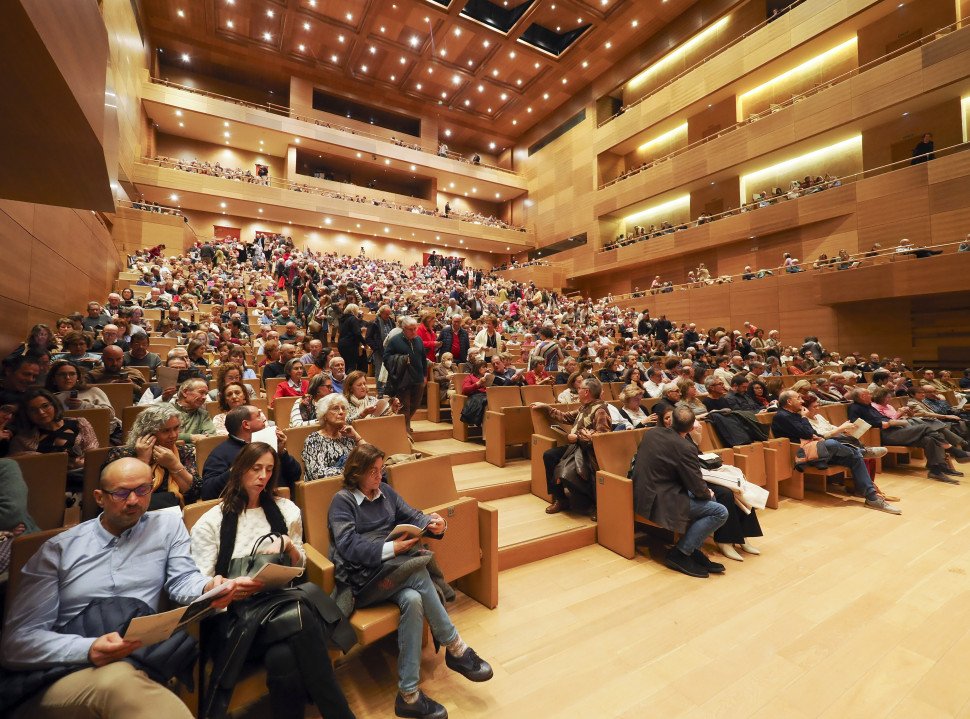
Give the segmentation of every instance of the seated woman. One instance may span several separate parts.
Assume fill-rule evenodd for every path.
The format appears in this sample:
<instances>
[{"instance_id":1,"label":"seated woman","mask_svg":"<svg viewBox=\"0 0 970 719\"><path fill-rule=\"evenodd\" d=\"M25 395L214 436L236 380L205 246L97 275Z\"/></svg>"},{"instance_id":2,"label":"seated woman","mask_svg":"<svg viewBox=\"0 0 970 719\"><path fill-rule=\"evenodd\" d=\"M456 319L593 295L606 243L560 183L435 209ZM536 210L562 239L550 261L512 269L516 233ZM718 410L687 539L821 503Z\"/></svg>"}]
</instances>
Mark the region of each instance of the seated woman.
<instances>
[{"instance_id":1,"label":"seated woman","mask_svg":"<svg viewBox=\"0 0 970 719\"><path fill-rule=\"evenodd\" d=\"M550 385L554 384L554 377L546 371L544 359L538 356L531 356L529 359L530 370L524 374L524 379L528 385Z\"/></svg>"},{"instance_id":2,"label":"seated woman","mask_svg":"<svg viewBox=\"0 0 970 719\"><path fill-rule=\"evenodd\" d=\"M63 359L71 362L85 370L90 370L100 363L100 356L89 351L93 343L86 334L80 331L74 331L66 334L62 339L62 345L65 351L55 356L54 359Z\"/></svg>"},{"instance_id":3,"label":"seated woman","mask_svg":"<svg viewBox=\"0 0 970 719\"><path fill-rule=\"evenodd\" d=\"M65 360L58 360L51 365L45 384L46 389L56 396L65 410L97 408L109 409L111 439L113 444L120 444L122 440L121 433L121 420L117 417L108 397L100 388L87 386L80 378L78 367Z\"/></svg>"},{"instance_id":4,"label":"seated woman","mask_svg":"<svg viewBox=\"0 0 970 719\"><path fill-rule=\"evenodd\" d=\"M482 426L487 403L486 394L487 387L486 382L486 375L490 365L483 360L475 359L470 362L470 372L464 379L461 391L468 399L463 406L460 419L467 424L473 426Z\"/></svg>"},{"instance_id":5,"label":"seated woman","mask_svg":"<svg viewBox=\"0 0 970 719\"><path fill-rule=\"evenodd\" d=\"M242 602L242 609L233 605L207 627L218 641L212 679L212 694L206 715L219 715L228 704L237 675L233 675L234 653L245 646L248 660L261 660L266 670L273 718L278 719L302 719L305 714L305 697L309 694L322 716L352 718L353 714L336 679L326 647L327 634L325 625L311 603L296 593L287 592L290 602L300 602L300 630L268 644L258 622L268 618L268 614L257 610L268 601L266 613L281 599L282 589ZM249 556L255 542L271 531L281 536L264 545L266 553L281 553L288 558L291 566L305 567L306 557L302 545L303 526L299 508L291 501L279 496L276 489L279 463L276 451L266 443L256 442L244 447L232 464L222 502L202 515L191 531L191 556L201 572L208 577L230 575L230 560ZM238 583L243 595L260 589L263 584L251 581Z\"/></svg>"},{"instance_id":6,"label":"seated woman","mask_svg":"<svg viewBox=\"0 0 970 719\"><path fill-rule=\"evenodd\" d=\"M606 360L605 365L599 372L599 380L604 383L620 382L620 357L615 355Z\"/></svg>"},{"instance_id":7,"label":"seated woman","mask_svg":"<svg viewBox=\"0 0 970 719\"><path fill-rule=\"evenodd\" d=\"M10 441L8 456L64 452L68 453L68 491L78 492L83 484L84 453L99 446L94 430L88 421L82 417L65 417L61 402L49 391L42 388L29 388L25 394L17 411L14 433Z\"/></svg>"},{"instance_id":8,"label":"seated woman","mask_svg":"<svg viewBox=\"0 0 970 719\"><path fill-rule=\"evenodd\" d=\"M330 558L334 564L338 606L351 598L361 607L384 601L391 601L399 606L401 613L398 629L398 695L395 702L395 715L402 717L447 717L447 710L419 691L423 625L427 621L436 645L446 646L445 664L451 669L476 682L487 681L493 674L491 667L464 642L449 617L428 570L423 565L392 586L387 586L384 577L399 561L395 557L408 555L420 538L392 538L387 536L396 525L408 523L427 530L432 538L440 538L446 530L446 521L435 513L427 515L411 507L389 486L381 481L384 454L373 445L363 444L352 452L345 465L343 487L333 498L328 514L330 537ZM422 555L411 555L412 562Z\"/></svg>"},{"instance_id":9,"label":"seated woman","mask_svg":"<svg viewBox=\"0 0 970 719\"><path fill-rule=\"evenodd\" d=\"M359 434L346 420L348 405L347 401L342 394L332 393L318 401L316 409L321 428L307 437L302 453L307 481L314 479L339 475L344 472L344 464L351 451L358 445L364 442Z\"/></svg>"},{"instance_id":10,"label":"seated woman","mask_svg":"<svg viewBox=\"0 0 970 719\"><path fill-rule=\"evenodd\" d=\"M285 381L278 384L274 395L269 404L273 406L275 399L282 397L302 397L307 391L309 381L303 378L304 364L297 358L292 358L285 364L284 371Z\"/></svg>"},{"instance_id":11,"label":"seated woman","mask_svg":"<svg viewBox=\"0 0 970 719\"><path fill-rule=\"evenodd\" d=\"M187 353L191 367L201 369L206 376L209 372L209 364L205 357L205 353L208 348L205 342L198 339L193 339L189 341L187 348Z\"/></svg>"},{"instance_id":12,"label":"seated woman","mask_svg":"<svg viewBox=\"0 0 970 719\"><path fill-rule=\"evenodd\" d=\"M52 353L56 352L58 344L57 339L47 324L36 324L31 329L23 343L16 347L9 356L17 356L31 354L39 354L45 351Z\"/></svg>"},{"instance_id":13,"label":"seated woman","mask_svg":"<svg viewBox=\"0 0 970 719\"><path fill-rule=\"evenodd\" d=\"M192 443L177 444L180 425L180 412L170 404L151 404L137 415L128 436L126 445L112 449L108 454L105 465L122 457L136 457L151 467L153 477L150 510L193 503L199 499L203 482L197 470L195 447Z\"/></svg>"},{"instance_id":14,"label":"seated woman","mask_svg":"<svg viewBox=\"0 0 970 719\"><path fill-rule=\"evenodd\" d=\"M221 412L213 417L213 424L218 435L229 435L225 425L227 413L233 408L247 404L248 400L248 386L238 381L231 381L224 385L219 390L218 401Z\"/></svg>"},{"instance_id":15,"label":"seated woman","mask_svg":"<svg viewBox=\"0 0 970 719\"><path fill-rule=\"evenodd\" d=\"M444 352L441 356L441 361L433 365L432 369L433 375L433 381L439 385L439 402L443 403L447 401L449 396L449 392L452 388L452 378L455 372L453 357L452 352Z\"/></svg>"},{"instance_id":16,"label":"seated woman","mask_svg":"<svg viewBox=\"0 0 970 719\"><path fill-rule=\"evenodd\" d=\"M633 429L644 427L656 423L657 417L644 409L640 402L643 396L643 390L631 384L623 388L618 398L622 403L619 409L619 413Z\"/></svg>"},{"instance_id":17,"label":"seated woman","mask_svg":"<svg viewBox=\"0 0 970 719\"><path fill-rule=\"evenodd\" d=\"M768 397L768 392L766 386L761 380L755 379L749 383L747 394L762 408L768 409L772 402Z\"/></svg>"},{"instance_id":18,"label":"seated woman","mask_svg":"<svg viewBox=\"0 0 970 719\"><path fill-rule=\"evenodd\" d=\"M243 382L242 370L238 366L231 363L226 363L218 367L215 372L217 387L209 391L207 397L208 401L218 401L222 390L225 386L231 383L235 383L242 384L246 389L248 399L256 399L256 390L250 385Z\"/></svg>"},{"instance_id":19,"label":"seated woman","mask_svg":"<svg viewBox=\"0 0 970 719\"><path fill-rule=\"evenodd\" d=\"M364 372L359 370L349 373L343 383L343 393L348 402L347 422L351 422L376 416L387 416L396 412L401 408L401 402L396 398L391 399L380 415L376 415L376 406L380 400L374 396L368 395L367 377Z\"/></svg>"},{"instance_id":20,"label":"seated woman","mask_svg":"<svg viewBox=\"0 0 970 719\"><path fill-rule=\"evenodd\" d=\"M308 382L306 393L297 402L293 403L290 413L289 426L294 427L312 425L316 425L318 421L316 407L319 400L333 392L333 384L331 375L327 372L314 375Z\"/></svg>"},{"instance_id":21,"label":"seated woman","mask_svg":"<svg viewBox=\"0 0 970 719\"><path fill-rule=\"evenodd\" d=\"M583 381L585 377L582 371L576 371L571 374L567 380L567 388L560 393L557 398L557 402L561 404L574 404L580 402L579 392L583 385Z\"/></svg>"},{"instance_id":22,"label":"seated woman","mask_svg":"<svg viewBox=\"0 0 970 719\"><path fill-rule=\"evenodd\" d=\"M624 388L628 385L632 384L644 391L642 372L639 367L633 366L625 371L621 380L623 383Z\"/></svg>"}]
</instances>

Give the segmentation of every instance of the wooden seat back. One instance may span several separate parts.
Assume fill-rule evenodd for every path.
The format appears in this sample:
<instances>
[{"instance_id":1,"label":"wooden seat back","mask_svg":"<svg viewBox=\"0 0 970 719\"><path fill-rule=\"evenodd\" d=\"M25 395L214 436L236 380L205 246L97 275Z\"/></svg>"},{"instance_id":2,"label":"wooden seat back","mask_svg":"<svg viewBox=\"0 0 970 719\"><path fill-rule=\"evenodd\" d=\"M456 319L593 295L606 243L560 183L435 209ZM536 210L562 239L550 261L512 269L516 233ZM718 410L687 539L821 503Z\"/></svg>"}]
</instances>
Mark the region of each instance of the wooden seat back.
<instances>
[{"instance_id":1,"label":"wooden seat back","mask_svg":"<svg viewBox=\"0 0 970 719\"><path fill-rule=\"evenodd\" d=\"M110 429L111 411L105 407L64 410L64 417L85 418L91 425L97 438L99 447L110 447Z\"/></svg>"},{"instance_id":2,"label":"wooden seat back","mask_svg":"<svg viewBox=\"0 0 970 719\"><path fill-rule=\"evenodd\" d=\"M215 435L206 437L195 442L195 446L197 467L200 474L202 473L206 460L213 449L227 440L228 435Z\"/></svg>"},{"instance_id":3,"label":"wooden seat back","mask_svg":"<svg viewBox=\"0 0 970 719\"><path fill-rule=\"evenodd\" d=\"M553 393L553 386L548 385L527 385L521 387L521 393L523 405L528 406L534 402L541 402L547 404L555 403L555 397Z\"/></svg>"},{"instance_id":4,"label":"wooden seat back","mask_svg":"<svg viewBox=\"0 0 970 719\"><path fill-rule=\"evenodd\" d=\"M126 441L128 436L133 425L135 419L139 413L146 409L148 405L136 405L125 407L122 414L122 431L123 437Z\"/></svg>"},{"instance_id":5,"label":"wooden seat back","mask_svg":"<svg viewBox=\"0 0 970 719\"><path fill-rule=\"evenodd\" d=\"M28 491L27 502L27 510L41 530L55 529L62 526L64 518L64 500L67 480L68 456L66 452L26 455L12 457L18 464Z\"/></svg>"},{"instance_id":6,"label":"wooden seat back","mask_svg":"<svg viewBox=\"0 0 970 719\"><path fill-rule=\"evenodd\" d=\"M273 408L273 418L277 426L281 429L286 430L290 425L290 415L294 404L302 398L298 397L282 397L275 400Z\"/></svg>"},{"instance_id":7,"label":"wooden seat back","mask_svg":"<svg viewBox=\"0 0 970 719\"><path fill-rule=\"evenodd\" d=\"M623 430L607 433L598 433L593 436L593 448L600 470L622 477L626 477L633 457L638 447L637 438L634 432L630 430Z\"/></svg>"},{"instance_id":8,"label":"wooden seat back","mask_svg":"<svg viewBox=\"0 0 970 719\"><path fill-rule=\"evenodd\" d=\"M130 383L105 383L92 385L105 393L117 417L122 417L124 408L132 404L136 395L142 394L142 392L138 392L136 387Z\"/></svg>"},{"instance_id":9,"label":"wooden seat back","mask_svg":"<svg viewBox=\"0 0 970 719\"><path fill-rule=\"evenodd\" d=\"M294 488L294 501L300 509L303 518L304 534L305 541L310 544L325 556L329 556L330 540L328 526L328 511L333 498L342 487L343 476L337 476L305 482L297 482Z\"/></svg>"},{"instance_id":10,"label":"wooden seat back","mask_svg":"<svg viewBox=\"0 0 970 719\"><path fill-rule=\"evenodd\" d=\"M267 398L269 399L274 397L278 386L281 382L285 382L287 378L281 377L277 377L273 378L267 378L265 385L265 393Z\"/></svg>"},{"instance_id":11,"label":"wooden seat back","mask_svg":"<svg viewBox=\"0 0 970 719\"><path fill-rule=\"evenodd\" d=\"M101 469L111 449L110 447L100 447L85 452L85 460L81 506L81 519L84 521L95 518L101 511L94 498L94 490L99 487Z\"/></svg>"},{"instance_id":12,"label":"wooden seat back","mask_svg":"<svg viewBox=\"0 0 970 719\"><path fill-rule=\"evenodd\" d=\"M519 386L493 386L487 388L486 395L488 410L495 411L499 411L507 407L521 407L523 404L521 392Z\"/></svg>"},{"instance_id":13,"label":"wooden seat back","mask_svg":"<svg viewBox=\"0 0 970 719\"><path fill-rule=\"evenodd\" d=\"M387 467L387 482L412 506L419 509L457 500L459 496L455 486L451 462L447 454L395 464Z\"/></svg>"},{"instance_id":14,"label":"wooden seat back","mask_svg":"<svg viewBox=\"0 0 970 719\"><path fill-rule=\"evenodd\" d=\"M602 389L600 399L606 401L613 400L615 397L610 383L602 383Z\"/></svg>"},{"instance_id":15,"label":"wooden seat back","mask_svg":"<svg viewBox=\"0 0 970 719\"><path fill-rule=\"evenodd\" d=\"M30 534L22 535L14 539L12 544L9 568L9 578L7 583L5 604L4 623L9 615L18 591L22 576L22 569L27 562L40 548L48 540L66 529L65 527L58 527Z\"/></svg>"},{"instance_id":16,"label":"wooden seat back","mask_svg":"<svg viewBox=\"0 0 970 719\"><path fill-rule=\"evenodd\" d=\"M320 429L319 425L304 425L306 426L291 427L283 431L287 437L287 452L298 460L303 470L305 476L306 470L303 459L303 450L307 437L312 433Z\"/></svg>"},{"instance_id":17,"label":"wooden seat back","mask_svg":"<svg viewBox=\"0 0 970 719\"><path fill-rule=\"evenodd\" d=\"M406 430L406 422L403 415L391 415L387 416L357 420L352 424L364 440L377 447L387 455L400 454L409 454L413 452Z\"/></svg>"}]
</instances>

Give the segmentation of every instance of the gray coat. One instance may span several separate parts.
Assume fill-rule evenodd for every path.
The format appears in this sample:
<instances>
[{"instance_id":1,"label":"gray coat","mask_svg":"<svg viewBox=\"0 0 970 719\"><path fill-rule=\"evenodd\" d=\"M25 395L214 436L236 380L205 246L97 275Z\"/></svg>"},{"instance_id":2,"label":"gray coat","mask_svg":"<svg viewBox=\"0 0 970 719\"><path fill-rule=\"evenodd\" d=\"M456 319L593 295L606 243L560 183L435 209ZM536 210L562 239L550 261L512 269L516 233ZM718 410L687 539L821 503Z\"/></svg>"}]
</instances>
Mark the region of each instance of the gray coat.
<instances>
[{"instance_id":1,"label":"gray coat","mask_svg":"<svg viewBox=\"0 0 970 719\"><path fill-rule=\"evenodd\" d=\"M703 479L696 446L671 428L649 430L644 435L639 447L633 472L633 495L635 512L664 528L679 533L685 532L689 524L688 510L689 504L688 490L700 499L709 498L709 490Z\"/></svg>"}]
</instances>

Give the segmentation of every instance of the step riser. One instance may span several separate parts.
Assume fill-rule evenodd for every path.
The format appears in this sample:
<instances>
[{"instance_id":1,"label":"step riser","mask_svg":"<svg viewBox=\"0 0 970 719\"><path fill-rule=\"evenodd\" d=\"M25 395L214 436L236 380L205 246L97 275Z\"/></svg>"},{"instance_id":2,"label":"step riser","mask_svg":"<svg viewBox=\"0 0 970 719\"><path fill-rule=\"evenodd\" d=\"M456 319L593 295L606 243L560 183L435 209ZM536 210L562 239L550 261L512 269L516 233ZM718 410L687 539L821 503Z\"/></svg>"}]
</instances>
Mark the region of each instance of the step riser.
<instances>
[{"instance_id":1,"label":"step riser","mask_svg":"<svg viewBox=\"0 0 970 719\"><path fill-rule=\"evenodd\" d=\"M484 461L485 449L478 450L448 454L453 467L477 462Z\"/></svg>"},{"instance_id":2,"label":"step riser","mask_svg":"<svg viewBox=\"0 0 970 719\"><path fill-rule=\"evenodd\" d=\"M462 496L469 496L474 498L481 502L490 502L508 497L529 494L531 489L531 482L528 480L523 480L495 485L471 489L458 492Z\"/></svg>"},{"instance_id":3,"label":"step riser","mask_svg":"<svg viewBox=\"0 0 970 719\"><path fill-rule=\"evenodd\" d=\"M571 530L506 547L499 547L499 571L503 571L588 546L596 543L596 526L589 526Z\"/></svg>"},{"instance_id":4,"label":"step riser","mask_svg":"<svg viewBox=\"0 0 970 719\"><path fill-rule=\"evenodd\" d=\"M419 430L415 429L413 432L413 437L415 442L428 441L442 439L446 439L452 437L452 430L445 428L441 429L429 430Z\"/></svg>"}]
</instances>

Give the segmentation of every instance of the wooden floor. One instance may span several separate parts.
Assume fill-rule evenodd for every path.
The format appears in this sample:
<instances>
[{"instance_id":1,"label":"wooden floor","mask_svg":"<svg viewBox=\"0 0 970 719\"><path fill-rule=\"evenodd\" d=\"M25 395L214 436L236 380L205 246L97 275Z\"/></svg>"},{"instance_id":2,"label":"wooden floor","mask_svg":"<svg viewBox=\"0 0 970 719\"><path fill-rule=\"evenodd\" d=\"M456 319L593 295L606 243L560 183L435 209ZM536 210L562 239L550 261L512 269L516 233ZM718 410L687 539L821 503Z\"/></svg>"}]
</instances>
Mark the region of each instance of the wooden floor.
<instances>
[{"instance_id":1,"label":"wooden floor","mask_svg":"<svg viewBox=\"0 0 970 719\"><path fill-rule=\"evenodd\" d=\"M970 684L964 679L970 663L970 522L966 509L970 486L947 486L912 473L879 477L883 489L901 496L902 517L861 508L859 500L811 493L806 501L783 500L778 510L759 513L766 536L754 542L764 554L728 564L726 575L702 580L677 574L645 555L627 561L596 545L502 572L499 607L492 612L463 596L449 609L464 638L493 665L496 677L484 684L472 684L446 668L442 657L425 650L422 689L447 707L452 718L749 717L881 717L920 718L970 716ZM357 717L392 717L396 682L396 642L390 637L339 662L337 672ZM658 556L664 547L647 545Z\"/></svg>"}]
</instances>

